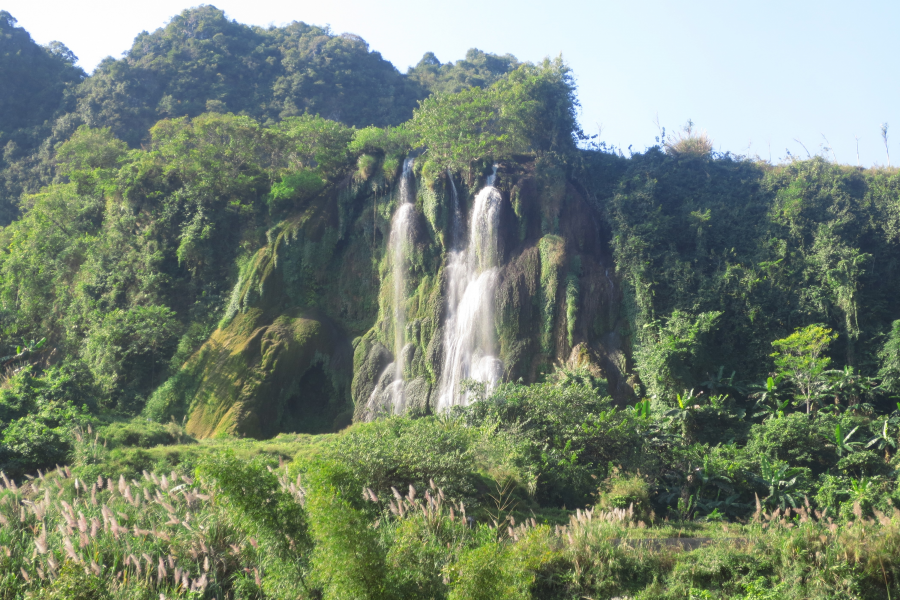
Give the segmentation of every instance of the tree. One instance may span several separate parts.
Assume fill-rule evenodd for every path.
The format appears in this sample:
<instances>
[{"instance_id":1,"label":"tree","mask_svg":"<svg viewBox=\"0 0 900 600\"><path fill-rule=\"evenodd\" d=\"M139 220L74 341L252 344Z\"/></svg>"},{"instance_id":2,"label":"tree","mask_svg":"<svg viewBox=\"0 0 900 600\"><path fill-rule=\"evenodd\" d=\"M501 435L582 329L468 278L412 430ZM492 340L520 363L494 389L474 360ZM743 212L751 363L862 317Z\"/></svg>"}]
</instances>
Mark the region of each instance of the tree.
<instances>
[{"instance_id":1,"label":"tree","mask_svg":"<svg viewBox=\"0 0 900 600\"><path fill-rule=\"evenodd\" d=\"M717 311L701 313L695 316L675 309L664 323L655 321L646 324L641 333L640 344L635 352L637 368L648 394L661 400L671 398L678 389L686 389L691 383L691 369L702 347L703 336L714 329L722 313Z\"/></svg>"},{"instance_id":2,"label":"tree","mask_svg":"<svg viewBox=\"0 0 900 600\"><path fill-rule=\"evenodd\" d=\"M0 114L0 225L6 225L19 214L15 202L23 191L37 191L41 184L48 183L46 173L35 173L37 162L31 156L44 140L55 135L58 129L55 122L67 112L75 109L75 90L85 77L85 72L74 64L78 58L62 43L54 41L44 48L34 42L26 30L16 26L17 20L6 11L0 10Z\"/></svg>"},{"instance_id":3,"label":"tree","mask_svg":"<svg viewBox=\"0 0 900 600\"><path fill-rule=\"evenodd\" d=\"M878 375L882 380L882 385L885 389L895 392L900 388L900 320L897 320L892 323L891 330L887 333L887 338L878 354L880 366Z\"/></svg>"},{"instance_id":4,"label":"tree","mask_svg":"<svg viewBox=\"0 0 900 600\"><path fill-rule=\"evenodd\" d=\"M802 329L798 328L795 332L786 338L773 341L772 345L776 351L771 354L774 359L778 381L787 380L793 383L806 406L806 413L810 413L812 402L825 379L823 374L831 362L830 357L822 356L832 341L837 338L837 334L831 334L832 330L818 325L810 325Z\"/></svg>"},{"instance_id":5,"label":"tree","mask_svg":"<svg viewBox=\"0 0 900 600\"><path fill-rule=\"evenodd\" d=\"M428 158L441 166L459 170L476 160L488 158L498 160L511 155L532 152L565 152L573 150L576 137L582 136L577 124L577 101L571 72L561 58L536 65L525 63L487 89L473 87L454 94L438 93L422 101L414 113L410 128L416 135L418 144L427 148Z\"/></svg>"},{"instance_id":6,"label":"tree","mask_svg":"<svg viewBox=\"0 0 900 600\"><path fill-rule=\"evenodd\" d=\"M196 117L205 112L240 113L269 123L305 114L317 115L354 126L396 125L408 119L418 100L428 95L423 86L403 75L360 37L350 34L336 35L328 29L295 21L283 27L262 28L245 25L228 19L223 11L207 4L183 11L160 30L140 33L123 59L105 59L78 90L78 114L91 127L110 127L116 135L134 147L147 140L147 131L160 118Z\"/></svg>"}]
</instances>

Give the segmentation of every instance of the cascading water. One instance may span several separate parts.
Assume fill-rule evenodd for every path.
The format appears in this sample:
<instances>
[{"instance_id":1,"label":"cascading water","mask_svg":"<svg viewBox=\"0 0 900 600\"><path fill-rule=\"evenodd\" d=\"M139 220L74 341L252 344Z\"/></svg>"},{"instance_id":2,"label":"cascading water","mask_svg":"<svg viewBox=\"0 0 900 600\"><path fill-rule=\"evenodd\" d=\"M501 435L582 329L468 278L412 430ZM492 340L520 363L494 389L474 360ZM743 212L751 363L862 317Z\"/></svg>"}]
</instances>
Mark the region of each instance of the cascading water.
<instances>
[{"instance_id":1,"label":"cascading water","mask_svg":"<svg viewBox=\"0 0 900 600\"><path fill-rule=\"evenodd\" d=\"M404 163L399 189L399 205L392 219L389 241L389 250L391 258L391 274L393 281L392 313L393 325L393 351L394 361L386 367L369 399L369 405L373 410L385 404L384 400L389 399L393 411L396 415L405 411L404 385L406 312L405 307L407 274L409 266L406 254L411 243L411 227L415 212L414 197L411 184L413 159L409 158Z\"/></svg>"},{"instance_id":2,"label":"cascading water","mask_svg":"<svg viewBox=\"0 0 900 600\"><path fill-rule=\"evenodd\" d=\"M468 403L469 397L459 388L463 380L470 379L485 383L490 390L499 382L503 369L501 361L494 356L495 350L493 315L493 304L498 278L499 249L497 236L501 196L493 185L496 175L496 165L493 174L488 178L486 187L476 196L470 219L469 244L464 250L456 239L446 269L448 285L448 313L444 335L444 357L436 407L437 411L445 410L451 406ZM452 189L455 208L457 203L455 185ZM453 219L461 218L457 209Z\"/></svg>"}]
</instances>

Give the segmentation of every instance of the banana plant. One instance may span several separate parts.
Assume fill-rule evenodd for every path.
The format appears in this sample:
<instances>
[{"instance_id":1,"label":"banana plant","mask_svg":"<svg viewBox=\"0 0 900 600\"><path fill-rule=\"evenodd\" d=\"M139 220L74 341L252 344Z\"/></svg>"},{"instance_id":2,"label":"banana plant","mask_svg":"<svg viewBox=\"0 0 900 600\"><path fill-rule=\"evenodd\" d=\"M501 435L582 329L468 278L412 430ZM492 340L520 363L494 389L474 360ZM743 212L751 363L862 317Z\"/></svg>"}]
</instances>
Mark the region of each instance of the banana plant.
<instances>
[{"instance_id":1,"label":"banana plant","mask_svg":"<svg viewBox=\"0 0 900 600\"><path fill-rule=\"evenodd\" d=\"M780 461L770 461L768 457L763 456L760 461L760 473L756 477L757 481L768 489L768 495L762 500L766 505L785 509L789 505L795 509L800 505L800 495L795 488L799 476L802 472L800 468L790 467L785 463Z\"/></svg>"},{"instance_id":2,"label":"banana plant","mask_svg":"<svg viewBox=\"0 0 900 600\"><path fill-rule=\"evenodd\" d=\"M649 399L644 399L644 400L637 402L634 407L631 408L632 414L637 418L646 421L650 419L651 415L651 404Z\"/></svg>"},{"instance_id":3,"label":"banana plant","mask_svg":"<svg viewBox=\"0 0 900 600\"><path fill-rule=\"evenodd\" d=\"M860 375L853 367L848 365L841 369L828 370L823 372L828 385L821 398L822 402L822 408L837 412L842 409L842 399L847 403L845 408L871 410L871 405L863 402L863 398L868 398L879 389L877 379ZM833 398L832 403L827 403L827 398Z\"/></svg>"},{"instance_id":4,"label":"banana plant","mask_svg":"<svg viewBox=\"0 0 900 600\"><path fill-rule=\"evenodd\" d=\"M708 390L710 394L722 394L724 397L730 394L741 396L747 393L746 389L739 385L735 384L734 379L736 372L732 370L729 376L724 376L724 367L720 366L715 374L707 374L707 380L700 383L702 387Z\"/></svg>"},{"instance_id":5,"label":"banana plant","mask_svg":"<svg viewBox=\"0 0 900 600\"><path fill-rule=\"evenodd\" d=\"M871 480L864 478L859 479L859 480L851 478L850 483L851 483L850 496L850 500L861 505L866 504L875 494L875 486Z\"/></svg>"},{"instance_id":6,"label":"banana plant","mask_svg":"<svg viewBox=\"0 0 900 600\"><path fill-rule=\"evenodd\" d=\"M768 377L764 389L753 395L758 398L755 407L761 410L754 413L753 417L763 416L765 420L771 418L781 418L785 416L785 411L790 403L790 399L786 399L782 401L777 398L777 385L773 377Z\"/></svg>"},{"instance_id":7,"label":"banana plant","mask_svg":"<svg viewBox=\"0 0 900 600\"><path fill-rule=\"evenodd\" d=\"M883 423L883 426L881 432L870 440L865 447L870 448L874 446L877 450L884 450L886 459L890 456L888 448L893 448L895 452L897 449L897 441L889 432L889 420L886 419Z\"/></svg>"},{"instance_id":8,"label":"banana plant","mask_svg":"<svg viewBox=\"0 0 900 600\"><path fill-rule=\"evenodd\" d=\"M862 443L860 442L851 442L850 439L856 432L860 428L857 426L845 436L839 423L835 428L834 437L830 442L834 444L839 457L855 452Z\"/></svg>"},{"instance_id":9,"label":"banana plant","mask_svg":"<svg viewBox=\"0 0 900 600\"><path fill-rule=\"evenodd\" d=\"M6 356L0 357L0 367L5 367L19 361L26 359L27 357L41 349L46 343L46 338L42 338L38 340L33 339L23 346L19 344L16 348L15 354Z\"/></svg>"},{"instance_id":10,"label":"banana plant","mask_svg":"<svg viewBox=\"0 0 900 600\"><path fill-rule=\"evenodd\" d=\"M676 394L677 408L670 409L663 415L669 419L669 427L675 429L680 429L682 437L688 437L690 423L693 417L692 410L698 404L694 401L699 399L699 395L695 395L693 388L689 391L685 391L684 395L680 394Z\"/></svg>"}]
</instances>

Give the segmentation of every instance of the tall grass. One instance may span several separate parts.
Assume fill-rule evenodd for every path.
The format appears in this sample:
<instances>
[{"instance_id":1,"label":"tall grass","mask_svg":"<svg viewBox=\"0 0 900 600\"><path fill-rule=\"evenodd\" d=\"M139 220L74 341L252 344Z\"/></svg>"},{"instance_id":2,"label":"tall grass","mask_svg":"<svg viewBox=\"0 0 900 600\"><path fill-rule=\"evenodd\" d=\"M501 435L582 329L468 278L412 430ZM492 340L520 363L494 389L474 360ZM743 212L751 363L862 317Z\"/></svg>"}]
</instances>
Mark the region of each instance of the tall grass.
<instances>
[{"instance_id":1,"label":"tall grass","mask_svg":"<svg viewBox=\"0 0 900 600\"><path fill-rule=\"evenodd\" d=\"M290 476L288 466L271 472L278 482L271 495L303 507L296 518L309 519L314 547L303 584L281 564L273 534L263 530L265 497L258 511L243 507L215 478L144 472L140 478L82 481L66 467L19 484L0 474L0 598L235 598L744 598L900 598L900 511L867 518L859 507L850 521L838 521L808 507L766 513L760 507L749 524L644 522L634 507L576 510L565 525L552 526L504 512L486 523L475 523L462 502L451 502L433 481L422 494L414 488L380 495L368 488L361 490L361 499L343 497L336 488L316 487L314 476ZM71 589L102 590L103 595L71 596Z\"/></svg>"}]
</instances>

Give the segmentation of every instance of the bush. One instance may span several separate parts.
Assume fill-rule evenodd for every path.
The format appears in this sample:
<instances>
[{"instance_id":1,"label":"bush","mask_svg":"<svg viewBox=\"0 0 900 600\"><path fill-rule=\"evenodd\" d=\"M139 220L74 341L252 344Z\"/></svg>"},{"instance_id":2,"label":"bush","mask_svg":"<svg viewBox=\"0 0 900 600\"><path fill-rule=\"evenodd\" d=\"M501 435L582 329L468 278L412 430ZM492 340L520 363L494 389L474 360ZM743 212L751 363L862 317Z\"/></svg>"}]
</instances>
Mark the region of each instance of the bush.
<instances>
[{"instance_id":1,"label":"bush","mask_svg":"<svg viewBox=\"0 0 900 600\"><path fill-rule=\"evenodd\" d=\"M834 436L835 427L839 421L837 417L830 415L816 415L811 417L798 412L779 418L771 418L752 426L746 448L750 456L770 456L786 462L792 466L804 467L809 469L816 475L823 473L835 465L839 459L836 452L829 442ZM848 433L853 427L842 426Z\"/></svg>"},{"instance_id":2,"label":"bush","mask_svg":"<svg viewBox=\"0 0 900 600\"><path fill-rule=\"evenodd\" d=\"M598 495L598 501L596 506L605 511L613 509L627 509L632 505L636 519L649 523L651 519L650 486L646 480L639 475L632 475L615 473L605 480L601 486Z\"/></svg>"},{"instance_id":3,"label":"bush","mask_svg":"<svg viewBox=\"0 0 900 600\"><path fill-rule=\"evenodd\" d=\"M312 562L314 583L322 588L326 599L350 598L371 599L388 598L386 587L387 568L384 553L376 534L370 526L369 516L361 507L362 486L358 486L357 475L341 464L324 460L313 461L307 475L308 493L306 503L310 518L310 528L315 547Z\"/></svg>"},{"instance_id":4,"label":"bush","mask_svg":"<svg viewBox=\"0 0 900 600\"><path fill-rule=\"evenodd\" d=\"M506 545L496 542L492 542L464 551L456 562L447 569L447 573L451 590L449 596L450 600L524 600L529 598L527 577L520 562L515 560L515 555Z\"/></svg>"},{"instance_id":5,"label":"bush","mask_svg":"<svg viewBox=\"0 0 900 600\"><path fill-rule=\"evenodd\" d=\"M269 572L263 582L263 590L274 597L295 597L299 594L309 595L307 580L313 545L306 513L298 497L287 490L264 461L258 458L248 462L237 458L230 451L208 457L197 467L197 474L201 480L212 484L227 505L230 520L261 541L264 549L264 564Z\"/></svg>"},{"instance_id":6,"label":"bush","mask_svg":"<svg viewBox=\"0 0 900 600\"><path fill-rule=\"evenodd\" d=\"M27 366L6 379L0 387L0 470L15 477L41 469L45 470L58 464L64 464L71 447L71 428L93 422L87 406L76 407L75 401L83 401L86 387L82 371L72 366L50 368L44 373L35 377L32 366Z\"/></svg>"},{"instance_id":7,"label":"bush","mask_svg":"<svg viewBox=\"0 0 900 600\"><path fill-rule=\"evenodd\" d=\"M543 506L586 506L596 489L597 478L605 477L608 463L641 467L641 462L650 458L642 451L643 441L628 411L617 411L609 397L600 394L593 382L576 374L560 382L530 385L508 384L500 386L490 397L458 410L469 425L497 423L499 428L518 438L528 468L533 470L537 476L535 498Z\"/></svg>"},{"instance_id":8,"label":"bush","mask_svg":"<svg viewBox=\"0 0 900 600\"><path fill-rule=\"evenodd\" d=\"M25 595L26 600L104 600L111 599L108 583L101 578L85 572L84 568L79 566L72 562L67 562L62 568L59 576L51 584L36 591Z\"/></svg>"},{"instance_id":9,"label":"bush","mask_svg":"<svg viewBox=\"0 0 900 600\"><path fill-rule=\"evenodd\" d=\"M428 417L413 419L406 417L396 417L369 423L356 425L335 439L324 452L325 459L341 465L343 478L347 480L347 493L357 496L363 487L369 487L380 495L390 495L391 489L406 490L411 485L421 491L426 489L432 481L451 498L469 503L475 500L477 483L475 448L478 431L453 420Z\"/></svg>"},{"instance_id":10,"label":"bush","mask_svg":"<svg viewBox=\"0 0 900 600\"><path fill-rule=\"evenodd\" d=\"M98 431L101 439L106 441L110 449L122 447L135 447L148 448L156 446L190 443L196 441L184 432L184 428L173 422L162 424L147 420L139 417L126 422L116 422L101 428Z\"/></svg>"}]
</instances>

